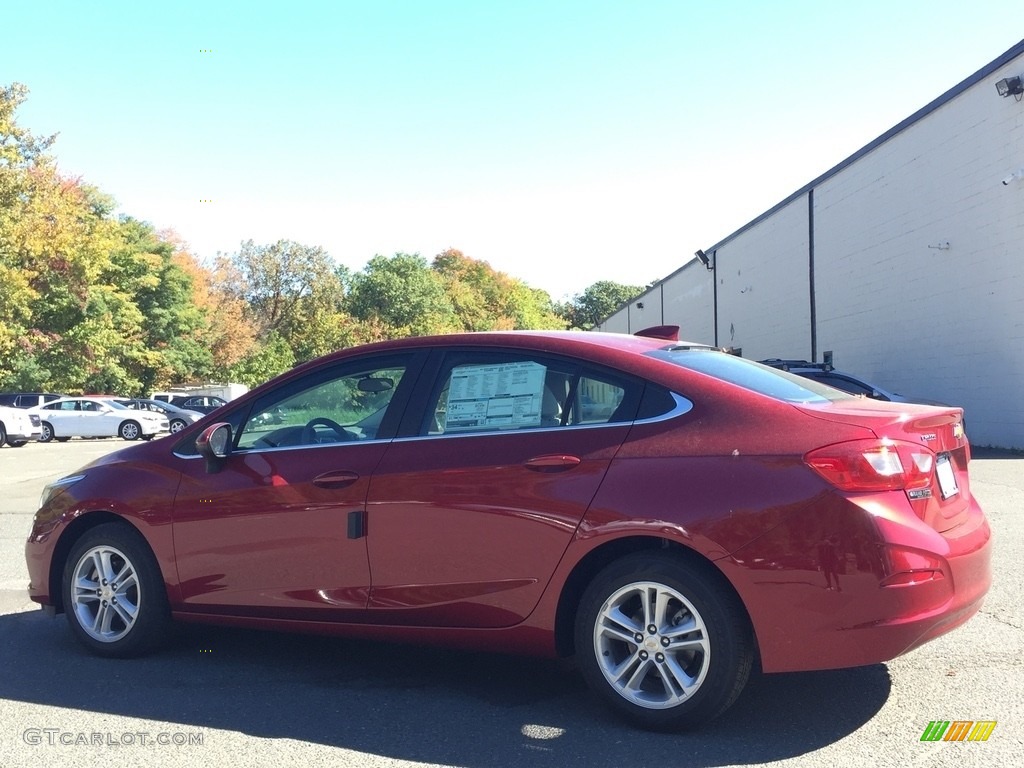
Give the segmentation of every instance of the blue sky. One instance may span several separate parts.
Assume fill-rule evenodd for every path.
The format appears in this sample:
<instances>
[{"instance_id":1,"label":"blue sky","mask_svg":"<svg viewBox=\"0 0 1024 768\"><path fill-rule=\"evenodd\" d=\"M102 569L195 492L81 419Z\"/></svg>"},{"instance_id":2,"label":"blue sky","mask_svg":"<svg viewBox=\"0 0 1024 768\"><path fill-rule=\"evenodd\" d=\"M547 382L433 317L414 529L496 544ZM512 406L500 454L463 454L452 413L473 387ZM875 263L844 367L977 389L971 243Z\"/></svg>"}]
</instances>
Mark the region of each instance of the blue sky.
<instances>
[{"instance_id":1,"label":"blue sky","mask_svg":"<svg viewBox=\"0 0 1024 768\"><path fill-rule=\"evenodd\" d=\"M34 134L60 133L52 150L63 173L81 177L114 196L123 212L175 231L203 258L234 251L245 238L261 243L284 238L322 247L355 270L376 253L417 252L428 258L453 246L562 299L601 279L640 284L665 276L888 129L1020 41L1020 2L775 2L601 2L419 2L387 1L92 3L53 0L45 5L6 4L0 83L22 82L32 90L17 119Z\"/></svg>"}]
</instances>

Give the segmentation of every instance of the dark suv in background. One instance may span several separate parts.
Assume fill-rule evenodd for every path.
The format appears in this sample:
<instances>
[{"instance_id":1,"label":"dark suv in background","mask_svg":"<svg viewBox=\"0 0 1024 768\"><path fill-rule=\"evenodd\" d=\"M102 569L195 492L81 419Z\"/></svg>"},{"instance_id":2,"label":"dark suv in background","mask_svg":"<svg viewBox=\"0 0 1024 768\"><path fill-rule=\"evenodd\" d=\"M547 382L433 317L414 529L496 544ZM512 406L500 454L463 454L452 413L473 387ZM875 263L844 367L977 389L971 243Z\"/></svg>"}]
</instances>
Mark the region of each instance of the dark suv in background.
<instances>
[{"instance_id":1,"label":"dark suv in background","mask_svg":"<svg viewBox=\"0 0 1024 768\"><path fill-rule=\"evenodd\" d=\"M216 396L160 393L155 393L152 399L163 402L167 402L182 409L194 411L206 414L211 413L227 403L225 399Z\"/></svg>"},{"instance_id":2,"label":"dark suv in background","mask_svg":"<svg viewBox=\"0 0 1024 768\"><path fill-rule=\"evenodd\" d=\"M830 362L814 363L808 361L772 358L759 361L760 363L820 382L851 394L862 395L876 400L950 407L948 404L925 398L903 396L866 381L852 374L835 370Z\"/></svg>"}]
</instances>

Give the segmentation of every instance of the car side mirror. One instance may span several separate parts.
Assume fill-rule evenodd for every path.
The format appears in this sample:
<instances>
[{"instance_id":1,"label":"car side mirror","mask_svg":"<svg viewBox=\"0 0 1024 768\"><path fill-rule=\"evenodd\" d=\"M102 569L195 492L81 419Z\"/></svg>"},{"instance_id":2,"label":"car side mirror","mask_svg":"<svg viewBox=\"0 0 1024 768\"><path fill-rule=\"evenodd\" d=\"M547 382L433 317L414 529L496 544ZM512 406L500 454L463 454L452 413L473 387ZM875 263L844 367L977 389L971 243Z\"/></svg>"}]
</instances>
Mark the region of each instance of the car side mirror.
<instances>
[{"instance_id":1,"label":"car side mirror","mask_svg":"<svg viewBox=\"0 0 1024 768\"><path fill-rule=\"evenodd\" d=\"M199 453L206 461L206 469L208 474L213 474L220 471L230 453L232 441L232 429L228 423L218 422L205 429L196 440L196 446Z\"/></svg>"}]
</instances>

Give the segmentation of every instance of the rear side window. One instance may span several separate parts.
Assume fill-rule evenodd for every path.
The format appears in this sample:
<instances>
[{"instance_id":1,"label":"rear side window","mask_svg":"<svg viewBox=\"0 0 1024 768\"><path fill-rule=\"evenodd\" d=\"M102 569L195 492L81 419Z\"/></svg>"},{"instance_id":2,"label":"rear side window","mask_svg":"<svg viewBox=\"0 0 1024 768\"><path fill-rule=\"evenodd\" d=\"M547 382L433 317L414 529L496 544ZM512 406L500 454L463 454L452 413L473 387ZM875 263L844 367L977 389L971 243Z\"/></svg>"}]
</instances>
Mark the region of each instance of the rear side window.
<instances>
[{"instance_id":1,"label":"rear side window","mask_svg":"<svg viewBox=\"0 0 1024 768\"><path fill-rule=\"evenodd\" d=\"M650 356L696 372L708 375L772 398L793 403L821 403L851 399L851 395L802 377L749 360L715 350L687 349L674 349L670 348L645 353Z\"/></svg>"},{"instance_id":2,"label":"rear side window","mask_svg":"<svg viewBox=\"0 0 1024 768\"><path fill-rule=\"evenodd\" d=\"M627 422L635 418L642 389L641 383L568 361L519 353L488 352L451 352L446 359L434 393L426 407L426 419L418 433L422 435L460 434L514 430L553 428Z\"/></svg>"}]
</instances>

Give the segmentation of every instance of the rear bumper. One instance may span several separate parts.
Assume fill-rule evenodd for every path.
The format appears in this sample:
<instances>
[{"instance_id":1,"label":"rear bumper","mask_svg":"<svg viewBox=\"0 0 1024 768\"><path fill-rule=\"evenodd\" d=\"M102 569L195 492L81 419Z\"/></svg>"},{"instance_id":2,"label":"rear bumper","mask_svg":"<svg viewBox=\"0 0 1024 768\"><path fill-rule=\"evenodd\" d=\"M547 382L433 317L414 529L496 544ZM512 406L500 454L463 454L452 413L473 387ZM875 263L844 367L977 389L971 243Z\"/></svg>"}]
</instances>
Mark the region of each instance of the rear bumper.
<instances>
[{"instance_id":1,"label":"rear bumper","mask_svg":"<svg viewBox=\"0 0 1024 768\"><path fill-rule=\"evenodd\" d=\"M905 496L901 493L863 495L856 500L842 499L813 510L813 514L782 526L718 564L738 589L755 626L764 672L810 671L867 665L891 660L963 624L979 610L991 583L991 531L981 510L972 499L966 520L954 530L940 535L900 505ZM916 583L882 586L887 574L880 551L894 547L937 556L942 569ZM807 558L792 568L768 571L749 565L757 558L770 562L773 550L792 543L795 537L809 542L836 541L840 553L823 564L820 546L806 546Z\"/></svg>"},{"instance_id":2,"label":"rear bumper","mask_svg":"<svg viewBox=\"0 0 1024 768\"><path fill-rule=\"evenodd\" d=\"M38 441L41 436L41 430L37 428L35 431L26 431L22 429L7 430L6 435L7 442Z\"/></svg>"}]
</instances>

